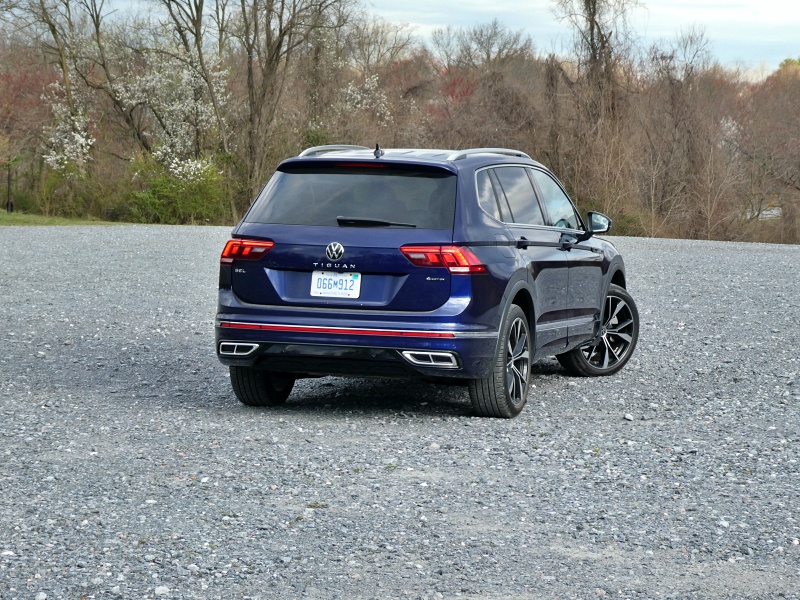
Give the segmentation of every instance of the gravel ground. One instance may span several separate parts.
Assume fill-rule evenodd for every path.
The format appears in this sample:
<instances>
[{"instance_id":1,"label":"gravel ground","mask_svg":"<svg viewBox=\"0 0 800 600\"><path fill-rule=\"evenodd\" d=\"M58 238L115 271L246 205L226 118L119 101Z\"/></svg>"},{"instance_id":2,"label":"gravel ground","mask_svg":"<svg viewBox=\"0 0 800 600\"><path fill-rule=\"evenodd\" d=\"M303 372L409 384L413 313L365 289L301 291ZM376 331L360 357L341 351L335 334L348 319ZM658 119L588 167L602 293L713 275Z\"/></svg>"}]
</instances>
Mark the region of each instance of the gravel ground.
<instances>
[{"instance_id":1,"label":"gravel ground","mask_svg":"<svg viewBox=\"0 0 800 600\"><path fill-rule=\"evenodd\" d=\"M298 382L290 401L275 410L240 406L230 390L226 370L213 355L213 331L218 255L229 232L227 228L120 227L0 228L0 458L0 595L3 599L108 598L800 598L800 361L795 345L800 337L799 247L616 238L627 260L630 291L638 301L643 327L634 360L616 377L589 380L568 378L553 359L538 363L528 407L513 421L472 418L466 389L405 382L330 378Z\"/></svg>"}]
</instances>

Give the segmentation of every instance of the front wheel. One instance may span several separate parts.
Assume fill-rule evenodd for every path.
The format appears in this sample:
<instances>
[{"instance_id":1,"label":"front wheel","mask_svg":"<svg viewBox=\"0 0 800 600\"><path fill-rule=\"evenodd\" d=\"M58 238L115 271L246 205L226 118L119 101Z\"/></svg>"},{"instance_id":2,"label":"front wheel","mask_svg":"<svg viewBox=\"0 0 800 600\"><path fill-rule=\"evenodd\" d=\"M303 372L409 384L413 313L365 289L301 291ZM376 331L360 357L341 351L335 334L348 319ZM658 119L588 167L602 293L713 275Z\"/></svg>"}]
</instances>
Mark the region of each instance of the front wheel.
<instances>
[{"instance_id":1,"label":"front wheel","mask_svg":"<svg viewBox=\"0 0 800 600\"><path fill-rule=\"evenodd\" d=\"M628 361L632 355L638 341L639 323L638 311L634 300L624 288L611 284L604 303L600 335L591 343L574 349L556 357L561 364L570 374L578 376L601 376L610 375L620 370Z\"/></svg>"},{"instance_id":2,"label":"front wheel","mask_svg":"<svg viewBox=\"0 0 800 600\"><path fill-rule=\"evenodd\" d=\"M474 411L478 416L510 418L519 414L525 405L530 384L532 357L532 337L525 313L518 305L512 305L501 326L494 367L488 378L469 381L469 392Z\"/></svg>"},{"instance_id":3,"label":"front wheel","mask_svg":"<svg viewBox=\"0 0 800 600\"><path fill-rule=\"evenodd\" d=\"M285 402L292 390L295 381L294 377L248 367L229 366L231 384L234 392L239 401L249 406L276 406Z\"/></svg>"}]
</instances>

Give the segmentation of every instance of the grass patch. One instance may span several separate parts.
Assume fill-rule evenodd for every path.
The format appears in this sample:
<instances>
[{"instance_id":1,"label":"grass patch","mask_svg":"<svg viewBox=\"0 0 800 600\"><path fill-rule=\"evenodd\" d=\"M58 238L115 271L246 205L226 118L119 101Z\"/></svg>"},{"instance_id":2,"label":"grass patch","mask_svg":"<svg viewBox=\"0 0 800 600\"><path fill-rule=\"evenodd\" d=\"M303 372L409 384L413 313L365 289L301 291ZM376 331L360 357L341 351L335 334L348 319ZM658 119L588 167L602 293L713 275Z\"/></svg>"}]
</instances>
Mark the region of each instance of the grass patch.
<instances>
[{"instance_id":1,"label":"grass patch","mask_svg":"<svg viewBox=\"0 0 800 600\"><path fill-rule=\"evenodd\" d=\"M26 213L18 212L9 213L4 210L0 210L0 226L52 226L97 225L119 225L119 223L90 219L51 217Z\"/></svg>"}]
</instances>

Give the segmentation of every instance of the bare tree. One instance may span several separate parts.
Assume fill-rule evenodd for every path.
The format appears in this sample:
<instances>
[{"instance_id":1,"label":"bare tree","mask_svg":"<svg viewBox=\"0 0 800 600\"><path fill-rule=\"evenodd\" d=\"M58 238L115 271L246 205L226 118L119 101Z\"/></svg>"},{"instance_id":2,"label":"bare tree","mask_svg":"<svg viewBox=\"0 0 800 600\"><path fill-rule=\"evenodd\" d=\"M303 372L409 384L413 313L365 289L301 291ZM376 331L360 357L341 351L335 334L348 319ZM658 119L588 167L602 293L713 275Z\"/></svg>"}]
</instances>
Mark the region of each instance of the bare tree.
<instances>
[{"instance_id":1,"label":"bare tree","mask_svg":"<svg viewBox=\"0 0 800 600\"><path fill-rule=\"evenodd\" d=\"M247 160L248 188L254 191L263 185L268 169L270 138L289 76L295 53L308 42L313 32L322 27L340 27L344 24L340 21L331 22L322 17L333 15L342 18L347 14L338 10L349 0L295 0L291 2L280 0L239 0L236 31L234 35L240 46L241 52L238 57L244 64L246 87L245 143Z\"/></svg>"},{"instance_id":2,"label":"bare tree","mask_svg":"<svg viewBox=\"0 0 800 600\"><path fill-rule=\"evenodd\" d=\"M349 70L354 61L352 57L354 30L361 24L366 23L366 16L360 13L348 3L341 3L330 7L318 6L314 21L314 27L309 33L307 41L297 49L295 62L294 77L298 85L294 86L295 102L300 108L304 103L303 96L306 101L309 127L304 145L313 145L326 142L325 134L316 129L319 123L325 119L335 101L336 94L343 84L343 74ZM363 44L368 44L370 40L365 40ZM318 133L323 137L315 137Z\"/></svg>"},{"instance_id":3,"label":"bare tree","mask_svg":"<svg viewBox=\"0 0 800 600\"><path fill-rule=\"evenodd\" d=\"M555 0L555 12L558 18L569 23L573 29L575 38L574 53L577 59L577 75L593 93L587 96L586 111L591 123L595 123L604 117L616 117L619 90L617 80L621 60L626 56L631 45L629 21L632 10L640 5L639 0Z\"/></svg>"},{"instance_id":4,"label":"bare tree","mask_svg":"<svg viewBox=\"0 0 800 600\"><path fill-rule=\"evenodd\" d=\"M481 70L501 70L517 60L526 60L533 57L534 49L532 39L522 31L511 31L496 19L491 22L468 28L441 28L434 31L431 37L433 52L447 69L455 68Z\"/></svg>"},{"instance_id":5,"label":"bare tree","mask_svg":"<svg viewBox=\"0 0 800 600\"><path fill-rule=\"evenodd\" d=\"M401 59L414 46L413 29L408 25L395 25L379 19L367 19L357 19L353 24L350 35L351 59L354 65L366 76L372 75Z\"/></svg>"},{"instance_id":6,"label":"bare tree","mask_svg":"<svg viewBox=\"0 0 800 600\"><path fill-rule=\"evenodd\" d=\"M444 28L438 28L433 31L431 35L430 41L432 48L432 53L445 70L450 70L457 65L460 44L459 41L460 30L452 26L448 26Z\"/></svg>"},{"instance_id":7,"label":"bare tree","mask_svg":"<svg viewBox=\"0 0 800 600\"><path fill-rule=\"evenodd\" d=\"M42 96L42 89L53 80L53 72L43 68L43 56L38 47L30 42L29 36L22 36L14 32L13 24L5 25L0 23L0 90L0 167L4 170L2 187L5 191L3 203L5 209L10 212L15 208L15 190L25 186L30 190L34 187L35 170L27 168L40 144L42 133L42 123L48 120L50 111Z\"/></svg>"},{"instance_id":8,"label":"bare tree","mask_svg":"<svg viewBox=\"0 0 800 600\"><path fill-rule=\"evenodd\" d=\"M75 35L75 20L73 14L73 3L69 0L2 0L0 12L5 20L13 20L15 25L33 33L42 44L47 53L55 60L61 75L66 103L71 114L75 114L75 103L73 97L73 85L71 67L71 59Z\"/></svg>"},{"instance_id":9,"label":"bare tree","mask_svg":"<svg viewBox=\"0 0 800 600\"><path fill-rule=\"evenodd\" d=\"M753 85L747 94L742 94L742 109L735 122L735 139L745 172L750 176L750 202L748 217L766 223L776 221L780 223L779 238L766 240L793 243L800 241L800 164L800 120L796 108L800 94L800 66L786 60L779 70L763 82Z\"/></svg>"},{"instance_id":10,"label":"bare tree","mask_svg":"<svg viewBox=\"0 0 800 600\"><path fill-rule=\"evenodd\" d=\"M743 88L739 75L711 63L704 33L691 29L669 47L652 47L646 63L641 67L643 88L637 103L638 141L642 156L647 159L637 171L643 226L646 233L653 236L666 231L673 235L710 239L736 238L741 228L743 190L746 186L743 171L737 163L735 147L739 129L735 119Z\"/></svg>"},{"instance_id":11,"label":"bare tree","mask_svg":"<svg viewBox=\"0 0 800 600\"><path fill-rule=\"evenodd\" d=\"M514 31L508 29L496 19L489 23L476 26L463 32L461 38L461 51L462 61L473 68L488 67L497 70L501 69L516 60L532 58L534 51L533 43L529 35L525 35L522 30Z\"/></svg>"}]
</instances>

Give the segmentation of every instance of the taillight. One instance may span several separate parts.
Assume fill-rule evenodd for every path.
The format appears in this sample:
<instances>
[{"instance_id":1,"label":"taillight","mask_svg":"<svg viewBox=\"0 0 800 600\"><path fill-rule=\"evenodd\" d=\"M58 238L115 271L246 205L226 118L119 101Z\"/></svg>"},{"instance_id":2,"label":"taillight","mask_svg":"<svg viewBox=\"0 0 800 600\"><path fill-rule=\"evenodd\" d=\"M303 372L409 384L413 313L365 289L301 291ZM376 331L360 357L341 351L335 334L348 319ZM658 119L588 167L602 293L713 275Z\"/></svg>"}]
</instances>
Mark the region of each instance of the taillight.
<instances>
[{"instance_id":1,"label":"taillight","mask_svg":"<svg viewBox=\"0 0 800 600\"><path fill-rule=\"evenodd\" d=\"M259 260L274 246L274 242L268 241L245 240L239 239L230 239L227 243L221 255L220 260L220 264L232 264L234 260Z\"/></svg>"},{"instance_id":2,"label":"taillight","mask_svg":"<svg viewBox=\"0 0 800 600\"><path fill-rule=\"evenodd\" d=\"M472 251L465 247L449 246L402 246L400 250L412 264L417 266L446 268L453 274L485 273L487 269Z\"/></svg>"}]
</instances>

